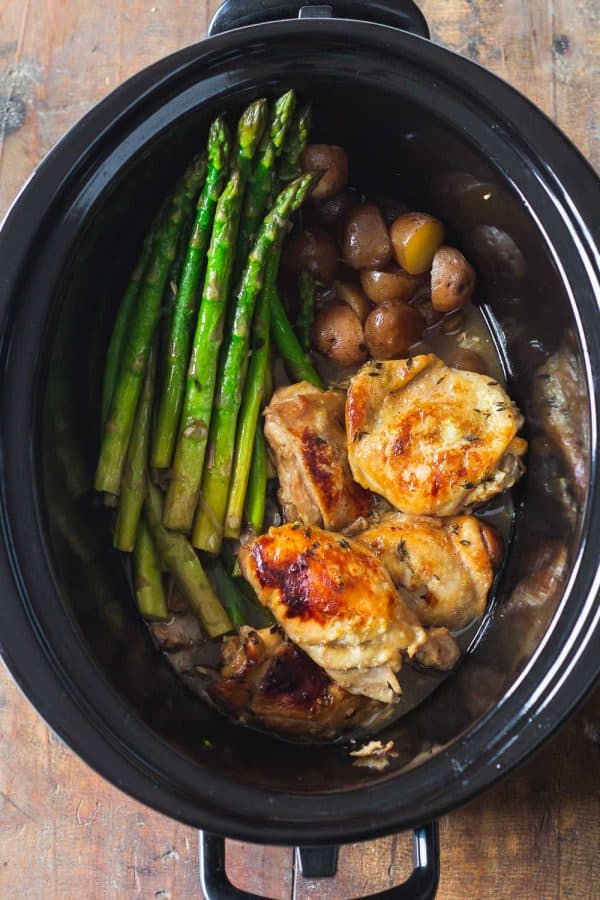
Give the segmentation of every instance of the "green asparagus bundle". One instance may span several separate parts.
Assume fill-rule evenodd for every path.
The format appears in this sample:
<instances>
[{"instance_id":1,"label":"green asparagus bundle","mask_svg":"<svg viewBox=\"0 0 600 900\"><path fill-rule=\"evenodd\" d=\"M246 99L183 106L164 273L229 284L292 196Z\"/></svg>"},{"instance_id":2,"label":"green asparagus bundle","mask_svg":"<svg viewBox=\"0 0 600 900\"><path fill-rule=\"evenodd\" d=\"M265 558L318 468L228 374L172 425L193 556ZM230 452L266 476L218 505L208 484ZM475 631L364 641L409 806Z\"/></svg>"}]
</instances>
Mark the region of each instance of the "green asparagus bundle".
<instances>
[{"instance_id":1,"label":"green asparagus bundle","mask_svg":"<svg viewBox=\"0 0 600 900\"><path fill-rule=\"evenodd\" d=\"M230 150L228 128L223 118L219 117L212 124L208 139L208 167L206 179L198 202L196 216L176 294L168 335L165 358L165 372L150 463L157 468L166 468L170 466L178 430L185 389L185 381L197 310L199 286L204 275L207 248L211 235L215 210L227 172Z\"/></svg>"},{"instance_id":2,"label":"green asparagus bundle","mask_svg":"<svg viewBox=\"0 0 600 900\"><path fill-rule=\"evenodd\" d=\"M160 561L149 530L145 521L142 517L139 524L133 557L134 563L134 580L137 604L139 612L144 618L154 620L168 619L169 616L162 579Z\"/></svg>"},{"instance_id":3,"label":"green asparagus bundle","mask_svg":"<svg viewBox=\"0 0 600 900\"><path fill-rule=\"evenodd\" d=\"M206 449L214 395L218 357L223 335L223 325L235 244L235 221L233 214L240 192L240 175L237 169L230 179L218 202L208 256L206 277L187 376L187 383L170 480L165 503L164 525L174 530L185 531L191 530L198 494Z\"/></svg>"},{"instance_id":4,"label":"green asparagus bundle","mask_svg":"<svg viewBox=\"0 0 600 900\"><path fill-rule=\"evenodd\" d=\"M284 147L287 133L292 123L296 100L295 92L290 90L279 98L274 104L269 123L262 138L254 168L249 178L247 187L239 230L233 276L233 286L237 285L272 195L275 178L275 164Z\"/></svg>"},{"instance_id":5,"label":"green asparagus bundle","mask_svg":"<svg viewBox=\"0 0 600 900\"><path fill-rule=\"evenodd\" d=\"M171 479L165 503L164 524L171 529L182 531L191 530L198 497L212 411L218 355L223 336L224 322L244 190L253 158L263 133L267 111L266 101L260 100L250 105L240 119L238 126L238 144L235 170L217 205L209 250L202 298L194 335L187 376L185 394L172 467Z\"/></svg>"},{"instance_id":6,"label":"green asparagus bundle","mask_svg":"<svg viewBox=\"0 0 600 900\"><path fill-rule=\"evenodd\" d=\"M245 505L247 521L255 534L259 534L262 530L265 514L267 481L269 477L270 465L262 423L257 421L247 484ZM274 182L281 188L300 173L299 159L307 141L311 122L311 110L308 104L297 111L284 143L282 155ZM236 454L226 520L226 535L229 530L231 521L239 517L239 508L234 507L235 499L241 493L239 471L244 475L242 465L237 461L242 457L236 445ZM263 390L263 403L268 402L272 393L272 382L271 361L269 357L264 377ZM247 428L246 415L252 415L252 411L243 398L242 409L248 409L249 413L242 412L240 419L238 446L244 443L242 435ZM269 308L273 289L266 286L263 290L264 296L264 307ZM271 282L276 276L276 267L274 264L266 282ZM270 346L270 332L267 338ZM249 374L248 381L254 380Z\"/></svg>"},{"instance_id":7,"label":"green asparagus bundle","mask_svg":"<svg viewBox=\"0 0 600 900\"><path fill-rule=\"evenodd\" d=\"M175 192L155 237L151 258L146 269L125 339L117 378L108 416L105 423L95 481L96 490L119 494L121 476L135 414L145 372L160 313L161 302L167 278L176 253L178 235L183 221L186 201L189 193L195 194L200 188L206 172L206 159L204 155L196 158L186 172Z\"/></svg>"},{"instance_id":8,"label":"green asparagus bundle","mask_svg":"<svg viewBox=\"0 0 600 900\"><path fill-rule=\"evenodd\" d=\"M160 219L160 214L152 228L145 238L137 265L132 274L118 310L106 357L101 405L101 423L104 424L109 412L119 371L123 347L127 335L130 319L138 297L142 278L151 257L156 230Z\"/></svg>"},{"instance_id":9,"label":"green asparagus bundle","mask_svg":"<svg viewBox=\"0 0 600 900\"><path fill-rule=\"evenodd\" d=\"M119 502L114 531L113 544L115 548L125 552L133 552L146 490L146 476L148 464L148 454L152 424L157 352L155 340L144 379L143 387L139 399L122 475Z\"/></svg>"},{"instance_id":10,"label":"green asparagus bundle","mask_svg":"<svg viewBox=\"0 0 600 900\"><path fill-rule=\"evenodd\" d=\"M308 139L311 125L311 107L307 104L298 110L289 131L277 173L280 188L300 174L299 160Z\"/></svg>"},{"instance_id":11,"label":"green asparagus bundle","mask_svg":"<svg viewBox=\"0 0 600 900\"><path fill-rule=\"evenodd\" d=\"M215 553L219 552L222 540L237 422L246 375L250 332L255 303L262 289L265 270L269 256L280 241L292 213L301 205L314 183L315 173L308 173L297 179L281 192L263 223L245 268L236 300L231 331L218 373L218 386L209 435L211 449L203 475L200 502L194 525L193 546ZM262 384L257 388L262 391Z\"/></svg>"},{"instance_id":12,"label":"green asparagus bundle","mask_svg":"<svg viewBox=\"0 0 600 900\"><path fill-rule=\"evenodd\" d=\"M183 535L169 531L162 524L162 498L159 490L148 480L144 510L154 544L158 552L188 603L192 612L199 618L209 637L216 637L232 630L233 626L229 616L221 604L210 584L199 559L187 538Z\"/></svg>"},{"instance_id":13,"label":"green asparagus bundle","mask_svg":"<svg viewBox=\"0 0 600 900\"><path fill-rule=\"evenodd\" d=\"M251 355L240 409L230 487L224 525L224 537L236 538L240 535L256 432L259 421L261 406L264 399L264 385L267 369L270 361L269 342L269 321L268 294L263 290L259 296L253 321L252 334L253 349Z\"/></svg>"}]
</instances>

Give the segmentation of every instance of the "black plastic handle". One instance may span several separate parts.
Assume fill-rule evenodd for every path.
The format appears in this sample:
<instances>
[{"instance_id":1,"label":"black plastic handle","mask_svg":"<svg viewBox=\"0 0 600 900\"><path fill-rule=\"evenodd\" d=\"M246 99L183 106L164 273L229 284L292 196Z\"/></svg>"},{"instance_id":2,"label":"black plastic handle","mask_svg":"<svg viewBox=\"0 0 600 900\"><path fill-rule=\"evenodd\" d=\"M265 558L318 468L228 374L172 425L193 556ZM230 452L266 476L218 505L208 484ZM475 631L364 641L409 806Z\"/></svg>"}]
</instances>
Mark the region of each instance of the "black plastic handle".
<instances>
[{"instance_id":1,"label":"black plastic handle","mask_svg":"<svg viewBox=\"0 0 600 900\"><path fill-rule=\"evenodd\" d=\"M211 21L208 34L212 36L236 28L283 19L332 16L389 25L426 38L430 37L428 25L421 11L413 0L329 0L323 5L316 0L312 3L308 0L247 0L225 0Z\"/></svg>"},{"instance_id":2,"label":"black plastic handle","mask_svg":"<svg viewBox=\"0 0 600 900\"><path fill-rule=\"evenodd\" d=\"M374 900L433 900L436 894L439 880L439 834L437 821L414 830L413 834L414 860L414 869L407 881L400 885L370 896ZM256 895L237 888L230 883L225 866L225 838L201 831L200 850L200 872L201 884L205 900L260 900ZM333 847L297 848L296 852L302 874L308 878L334 877L337 871L338 847Z\"/></svg>"}]
</instances>

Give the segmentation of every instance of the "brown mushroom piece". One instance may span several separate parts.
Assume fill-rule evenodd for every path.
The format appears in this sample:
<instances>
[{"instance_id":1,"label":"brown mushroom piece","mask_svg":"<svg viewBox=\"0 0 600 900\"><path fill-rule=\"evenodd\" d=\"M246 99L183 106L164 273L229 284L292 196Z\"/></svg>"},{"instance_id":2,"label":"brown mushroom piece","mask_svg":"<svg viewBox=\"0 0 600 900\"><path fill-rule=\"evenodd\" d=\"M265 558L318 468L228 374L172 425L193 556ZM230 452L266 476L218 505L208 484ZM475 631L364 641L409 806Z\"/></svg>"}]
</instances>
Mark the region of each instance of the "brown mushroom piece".
<instances>
[{"instance_id":1,"label":"brown mushroom piece","mask_svg":"<svg viewBox=\"0 0 600 900\"><path fill-rule=\"evenodd\" d=\"M426 641L417 651L414 659L423 666L441 671L448 671L455 667L461 656L460 646L446 627L435 627L428 629Z\"/></svg>"},{"instance_id":2,"label":"brown mushroom piece","mask_svg":"<svg viewBox=\"0 0 600 900\"><path fill-rule=\"evenodd\" d=\"M445 235L445 227L442 222L429 214L417 212L410 212L398 217L392 224L390 231L396 261L407 273L414 275L423 274L430 269L435 254L444 241Z\"/></svg>"},{"instance_id":3,"label":"brown mushroom piece","mask_svg":"<svg viewBox=\"0 0 600 900\"><path fill-rule=\"evenodd\" d=\"M433 307L437 310L444 313L454 311L463 307L472 298L476 278L474 269L458 249L447 246L442 246L437 251L433 259L431 270L431 296Z\"/></svg>"},{"instance_id":4,"label":"brown mushroom piece","mask_svg":"<svg viewBox=\"0 0 600 900\"><path fill-rule=\"evenodd\" d=\"M401 358L407 355L410 347L422 337L426 324L424 320L416 309L401 303L385 303L376 307L367 318L364 331L367 344L371 356L376 359L390 359Z\"/></svg>"},{"instance_id":5,"label":"brown mushroom piece","mask_svg":"<svg viewBox=\"0 0 600 900\"><path fill-rule=\"evenodd\" d=\"M307 271L316 279L324 284L330 284L335 276L339 254L337 245L333 237L321 227L294 232L284 245L281 266L284 274L297 278L302 271Z\"/></svg>"},{"instance_id":6,"label":"brown mushroom piece","mask_svg":"<svg viewBox=\"0 0 600 900\"><path fill-rule=\"evenodd\" d=\"M372 302L378 304L388 301L399 301L408 302L424 283L425 276L412 276L395 263L390 263L385 268L378 270L365 269L360 272L361 285L366 295Z\"/></svg>"},{"instance_id":7,"label":"brown mushroom piece","mask_svg":"<svg viewBox=\"0 0 600 900\"><path fill-rule=\"evenodd\" d=\"M367 297L359 287L347 281L335 280L334 285L336 299L345 303L353 310L363 326L372 309L372 306Z\"/></svg>"},{"instance_id":8,"label":"brown mushroom piece","mask_svg":"<svg viewBox=\"0 0 600 900\"><path fill-rule=\"evenodd\" d=\"M439 323L443 317L441 313L434 309L431 300L431 293L430 284L426 283L420 287L410 301L410 305L418 311L425 321L427 327L429 328Z\"/></svg>"},{"instance_id":9,"label":"brown mushroom piece","mask_svg":"<svg viewBox=\"0 0 600 900\"><path fill-rule=\"evenodd\" d=\"M449 367L460 370L473 372L481 374L487 374L487 368L485 362L480 354L473 350L456 346L448 353L444 353L444 360Z\"/></svg>"},{"instance_id":10,"label":"brown mushroom piece","mask_svg":"<svg viewBox=\"0 0 600 900\"><path fill-rule=\"evenodd\" d=\"M353 269L376 269L384 267L391 260L392 250L389 233L378 207L372 203L362 203L355 207L346 220L343 241L343 256L346 263Z\"/></svg>"},{"instance_id":11,"label":"brown mushroom piece","mask_svg":"<svg viewBox=\"0 0 600 900\"><path fill-rule=\"evenodd\" d=\"M313 328L313 341L317 350L344 367L350 367L364 363L367 358L367 348L362 325L357 315L347 304L334 301L325 305L318 311Z\"/></svg>"},{"instance_id":12,"label":"brown mushroom piece","mask_svg":"<svg viewBox=\"0 0 600 900\"><path fill-rule=\"evenodd\" d=\"M349 161L345 150L340 146L329 144L308 144L301 155L300 164L303 171L322 171L322 175L318 183L312 192L311 197L312 201L321 201L338 193L347 185L349 173Z\"/></svg>"},{"instance_id":13,"label":"brown mushroom piece","mask_svg":"<svg viewBox=\"0 0 600 900\"><path fill-rule=\"evenodd\" d=\"M506 231L493 225L482 224L474 227L466 238L466 250L475 261L479 268L485 271L498 280L507 281L519 280L525 277L527 270L527 265L524 255L514 240Z\"/></svg>"}]
</instances>

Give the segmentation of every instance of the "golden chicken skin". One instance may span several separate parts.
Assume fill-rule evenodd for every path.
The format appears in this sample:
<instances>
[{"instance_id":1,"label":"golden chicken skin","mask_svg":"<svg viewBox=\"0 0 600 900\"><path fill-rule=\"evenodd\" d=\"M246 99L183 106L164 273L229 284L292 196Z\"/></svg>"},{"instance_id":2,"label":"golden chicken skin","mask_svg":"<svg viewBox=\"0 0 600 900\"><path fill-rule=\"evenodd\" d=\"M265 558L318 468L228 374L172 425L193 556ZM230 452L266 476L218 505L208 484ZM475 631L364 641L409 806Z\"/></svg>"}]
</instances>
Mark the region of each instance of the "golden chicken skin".
<instances>
[{"instance_id":1,"label":"golden chicken skin","mask_svg":"<svg viewBox=\"0 0 600 900\"><path fill-rule=\"evenodd\" d=\"M323 391L306 382L295 384L277 389L265 411L265 436L274 456L279 482L279 497L285 517L289 522L300 518L306 524L322 525L333 530L342 529L359 517L367 515L371 508L372 495L353 480L348 461L344 423L345 396L341 391Z\"/></svg>"},{"instance_id":2,"label":"golden chicken skin","mask_svg":"<svg viewBox=\"0 0 600 900\"><path fill-rule=\"evenodd\" d=\"M494 568L499 564L502 552L500 539L492 528L471 515L466 515L442 519L393 513L381 518L379 522L356 537L357 541L365 546L381 560L395 584L406 591L405 599L424 625L444 626L453 631L459 630L483 614L494 575Z\"/></svg>"},{"instance_id":3,"label":"golden chicken skin","mask_svg":"<svg viewBox=\"0 0 600 900\"><path fill-rule=\"evenodd\" d=\"M525 470L521 461L528 443L516 435L523 423L523 417L498 382L486 375L449 368L435 355L427 354L408 359L366 363L351 379L346 402L346 421L349 463L355 480L364 487L379 494L402 512L420 515L450 516L482 503L513 485Z\"/></svg>"},{"instance_id":4,"label":"golden chicken skin","mask_svg":"<svg viewBox=\"0 0 600 900\"><path fill-rule=\"evenodd\" d=\"M243 574L253 587L261 603L270 609L283 631L339 685L351 693L363 695L384 702L391 702L400 691L396 675L401 666L402 651L412 657L426 640L426 633L395 587L386 569L374 554L363 545L334 533L297 523L271 528L268 533L248 543L240 550L239 559Z\"/></svg>"}]
</instances>

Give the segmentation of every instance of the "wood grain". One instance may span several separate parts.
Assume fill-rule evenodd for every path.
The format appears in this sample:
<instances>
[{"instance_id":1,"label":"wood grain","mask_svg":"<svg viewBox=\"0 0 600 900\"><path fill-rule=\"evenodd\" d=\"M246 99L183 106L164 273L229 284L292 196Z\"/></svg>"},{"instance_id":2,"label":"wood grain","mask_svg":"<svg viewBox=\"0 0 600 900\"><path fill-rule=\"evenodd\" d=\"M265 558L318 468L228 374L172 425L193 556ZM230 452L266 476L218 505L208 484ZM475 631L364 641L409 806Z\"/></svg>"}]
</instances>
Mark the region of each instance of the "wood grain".
<instances>
[{"instance_id":1,"label":"wood grain","mask_svg":"<svg viewBox=\"0 0 600 900\"><path fill-rule=\"evenodd\" d=\"M197 833L141 806L99 778L52 734L0 666L0 895L6 899L67 900L144 897L185 899L199 897ZM4 213L35 165L73 122L124 79L155 60L201 37L219 0L189 4L181 0L16 0L0 0L0 216ZM600 691L596 693L558 737L516 775L441 821L442 859L441 900L461 900L465 897L578 900L600 896L600 859L597 851L600 828ZM597 95L600 84L600 9L597 0L506 0L494 4L480 0L425 0L420 4L432 28L433 38L486 66L519 88L559 124L593 164L600 167L600 129L597 123ZM340 876L336 882L310 882L291 870L292 851L228 842L227 867L235 883L273 898L352 898L399 883L409 871L410 840L406 835L341 849Z\"/></svg>"}]
</instances>

